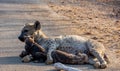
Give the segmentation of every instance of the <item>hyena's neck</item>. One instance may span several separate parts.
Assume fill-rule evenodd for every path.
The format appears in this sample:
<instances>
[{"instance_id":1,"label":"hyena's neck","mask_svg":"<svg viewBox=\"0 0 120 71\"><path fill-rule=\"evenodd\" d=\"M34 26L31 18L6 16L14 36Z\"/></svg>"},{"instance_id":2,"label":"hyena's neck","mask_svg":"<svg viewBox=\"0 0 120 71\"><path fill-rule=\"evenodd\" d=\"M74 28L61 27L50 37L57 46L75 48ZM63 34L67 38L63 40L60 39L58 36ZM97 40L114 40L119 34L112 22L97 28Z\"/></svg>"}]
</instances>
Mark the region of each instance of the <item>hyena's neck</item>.
<instances>
[{"instance_id":1,"label":"hyena's neck","mask_svg":"<svg viewBox=\"0 0 120 71\"><path fill-rule=\"evenodd\" d=\"M34 39L36 41L40 39L48 39L48 38L41 30L39 32L38 30L35 34Z\"/></svg>"}]
</instances>

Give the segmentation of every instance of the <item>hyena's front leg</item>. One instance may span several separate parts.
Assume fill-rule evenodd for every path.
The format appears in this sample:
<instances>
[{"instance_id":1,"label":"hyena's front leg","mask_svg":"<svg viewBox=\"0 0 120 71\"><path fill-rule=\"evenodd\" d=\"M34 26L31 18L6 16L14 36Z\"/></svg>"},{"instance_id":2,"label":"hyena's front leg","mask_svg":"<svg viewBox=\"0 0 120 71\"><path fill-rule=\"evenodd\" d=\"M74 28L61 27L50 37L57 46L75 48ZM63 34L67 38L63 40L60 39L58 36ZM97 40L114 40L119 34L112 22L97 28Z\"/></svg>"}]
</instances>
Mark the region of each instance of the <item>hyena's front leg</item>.
<instances>
[{"instance_id":1,"label":"hyena's front leg","mask_svg":"<svg viewBox=\"0 0 120 71\"><path fill-rule=\"evenodd\" d=\"M52 53L55 49L56 51L57 46L55 42L51 44L48 50L47 57L46 64L52 64L53 62Z\"/></svg>"},{"instance_id":2,"label":"hyena's front leg","mask_svg":"<svg viewBox=\"0 0 120 71\"><path fill-rule=\"evenodd\" d=\"M25 51L22 51L20 55L18 56L21 58L22 58L27 55L29 55L29 53Z\"/></svg>"},{"instance_id":3,"label":"hyena's front leg","mask_svg":"<svg viewBox=\"0 0 120 71\"><path fill-rule=\"evenodd\" d=\"M53 59L51 55L51 53L55 50L50 49L47 54L47 57L46 64L52 64L53 63Z\"/></svg>"}]
</instances>

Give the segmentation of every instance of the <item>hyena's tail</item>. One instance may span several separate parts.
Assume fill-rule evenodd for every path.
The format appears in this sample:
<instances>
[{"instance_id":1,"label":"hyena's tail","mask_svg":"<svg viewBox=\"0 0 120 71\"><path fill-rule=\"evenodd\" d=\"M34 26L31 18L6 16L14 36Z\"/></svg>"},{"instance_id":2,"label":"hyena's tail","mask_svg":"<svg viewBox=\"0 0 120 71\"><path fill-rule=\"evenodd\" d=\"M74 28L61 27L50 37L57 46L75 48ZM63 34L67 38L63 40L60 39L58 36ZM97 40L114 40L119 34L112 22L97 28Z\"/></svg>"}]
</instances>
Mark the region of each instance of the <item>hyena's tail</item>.
<instances>
[{"instance_id":1,"label":"hyena's tail","mask_svg":"<svg viewBox=\"0 0 120 71\"><path fill-rule=\"evenodd\" d=\"M107 63L108 63L109 65L110 61L107 55L105 54L104 53L104 58Z\"/></svg>"}]
</instances>

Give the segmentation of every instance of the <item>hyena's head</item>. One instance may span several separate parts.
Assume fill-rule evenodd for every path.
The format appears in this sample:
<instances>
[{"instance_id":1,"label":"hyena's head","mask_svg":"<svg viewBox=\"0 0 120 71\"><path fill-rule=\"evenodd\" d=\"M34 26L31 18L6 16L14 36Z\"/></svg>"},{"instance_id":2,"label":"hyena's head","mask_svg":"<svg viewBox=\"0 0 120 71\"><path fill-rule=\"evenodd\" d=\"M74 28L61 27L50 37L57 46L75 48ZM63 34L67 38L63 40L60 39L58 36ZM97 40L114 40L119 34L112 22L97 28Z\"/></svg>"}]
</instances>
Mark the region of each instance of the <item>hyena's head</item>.
<instances>
[{"instance_id":1,"label":"hyena's head","mask_svg":"<svg viewBox=\"0 0 120 71\"><path fill-rule=\"evenodd\" d=\"M21 33L18 38L20 41L24 42L27 36L28 37L29 36L35 39L36 41L38 38L42 38L46 37L41 30L41 25L39 21L34 22L36 23L29 23L25 24L25 25L22 30Z\"/></svg>"}]
</instances>

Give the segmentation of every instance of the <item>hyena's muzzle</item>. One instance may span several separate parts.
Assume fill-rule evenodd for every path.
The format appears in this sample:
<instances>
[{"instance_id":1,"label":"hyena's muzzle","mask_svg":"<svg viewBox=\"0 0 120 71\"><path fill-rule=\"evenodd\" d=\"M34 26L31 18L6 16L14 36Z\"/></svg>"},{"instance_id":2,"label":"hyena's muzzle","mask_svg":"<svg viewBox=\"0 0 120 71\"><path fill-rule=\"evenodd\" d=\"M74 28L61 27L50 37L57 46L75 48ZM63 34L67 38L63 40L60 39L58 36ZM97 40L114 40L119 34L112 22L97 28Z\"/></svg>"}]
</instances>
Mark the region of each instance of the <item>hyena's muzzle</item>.
<instances>
[{"instance_id":1,"label":"hyena's muzzle","mask_svg":"<svg viewBox=\"0 0 120 71\"><path fill-rule=\"evenodd\" d=\"M28 36L23 32L22 31L18 38L20 41L24 42L25 41L25 37Z\"/></svg>"}]
</instances>

